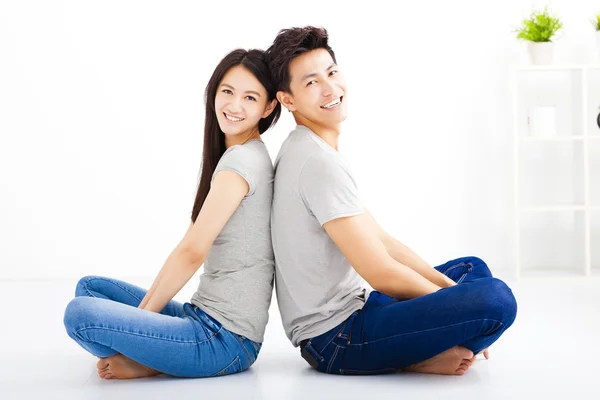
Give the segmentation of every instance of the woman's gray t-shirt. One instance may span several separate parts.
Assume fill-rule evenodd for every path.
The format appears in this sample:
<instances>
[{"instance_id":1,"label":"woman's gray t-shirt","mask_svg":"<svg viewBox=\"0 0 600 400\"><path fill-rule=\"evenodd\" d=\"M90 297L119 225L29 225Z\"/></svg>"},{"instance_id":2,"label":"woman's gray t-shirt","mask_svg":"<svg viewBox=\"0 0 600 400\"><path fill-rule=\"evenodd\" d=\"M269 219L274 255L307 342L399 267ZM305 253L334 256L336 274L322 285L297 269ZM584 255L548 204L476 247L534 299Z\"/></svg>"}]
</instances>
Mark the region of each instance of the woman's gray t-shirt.
<instances>
[{"instance_id":1,"label":"woman's gray t-shirt","mask_svg":"<svg viewBox=\"0 0 600 400\"><path fill-rule=\"evenodd\" d=\"M236 172L249 183L249 191L215 240L204 263L204 272L201 276L199 286L192 298L191 302L219 322L227 329L257 342L263 341L273 289L274 271L274 258L271 241L270 220L274 176L272 162L265 145L261 140L253 139L242 145L235 145L227 149L219 161L211 179L220 171L229 170Z\"/></svg>"}]
</instances>

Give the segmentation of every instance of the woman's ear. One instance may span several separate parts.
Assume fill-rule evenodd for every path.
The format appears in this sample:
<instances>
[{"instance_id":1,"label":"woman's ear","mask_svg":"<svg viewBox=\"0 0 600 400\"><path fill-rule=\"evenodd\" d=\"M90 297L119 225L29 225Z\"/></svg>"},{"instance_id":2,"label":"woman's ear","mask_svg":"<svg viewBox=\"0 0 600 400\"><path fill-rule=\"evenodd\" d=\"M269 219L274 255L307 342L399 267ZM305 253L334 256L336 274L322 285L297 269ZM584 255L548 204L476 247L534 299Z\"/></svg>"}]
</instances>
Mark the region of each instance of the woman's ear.
<instances>
[{"instance_id":1,"label":"woman's ear","mask_svg":"<svg viewBox=\"0 0 600 400\"><path fill-rule=\"evenodd\" d=\"M286 108L290 111L295 111L296 109L294 105L294 101L292 96L288 93L283 91L278 91L276 96L279 101L282 105L282 106Z\"/></svg>"},{"instance_id":2,"label":"woman's ear","mask_svg":"<svg viewBox=\"0 0 600 400\"><path fill-rule=\"evenodd\" d=\"M265 118L269 116L274 110L276 106L278 101L277 99L273 99L267 106L261 118Z\"/></svg>"}]
</instances>

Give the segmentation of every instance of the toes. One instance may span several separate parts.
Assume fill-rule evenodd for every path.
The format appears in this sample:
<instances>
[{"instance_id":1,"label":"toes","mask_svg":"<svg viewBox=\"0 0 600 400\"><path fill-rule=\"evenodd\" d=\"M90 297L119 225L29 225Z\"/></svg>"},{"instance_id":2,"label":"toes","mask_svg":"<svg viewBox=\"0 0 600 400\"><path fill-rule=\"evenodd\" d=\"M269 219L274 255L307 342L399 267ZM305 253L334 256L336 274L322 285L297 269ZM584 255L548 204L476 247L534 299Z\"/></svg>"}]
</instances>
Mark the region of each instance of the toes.
<instances>
[{"instance_id":1,"label":"toes","mask_svg":"<svg viewBox=\"0 0 600 400\"><path fill-rule=\"evenodd\" d=\"M104 369L108 367L109 363L108 359L106 358L102 358L104 359L100 359L97 363L97 367L100 371L100 369Z\"/></svg>"},{"instance_id":2,"label":"toes","mask_svg":"<svg viewBox=\"0 0 600 400\"><path fill-rule=\"evenodd\" d=\"M104 375L104 379L108 380L113 379L114 379L114 375L110 372L108 372Z\"/></svg>"},{"instance_id":3,"label":"toes","mask_svg":"<svg viewBox=\"0 0 600 400\"><path fill-rule=\"evenodd\" d=\"M457 346L457 351L460 356L465 359L470 359L474 357L474 355L472 351L464 347Z\"/></svg>"}]
</instances>

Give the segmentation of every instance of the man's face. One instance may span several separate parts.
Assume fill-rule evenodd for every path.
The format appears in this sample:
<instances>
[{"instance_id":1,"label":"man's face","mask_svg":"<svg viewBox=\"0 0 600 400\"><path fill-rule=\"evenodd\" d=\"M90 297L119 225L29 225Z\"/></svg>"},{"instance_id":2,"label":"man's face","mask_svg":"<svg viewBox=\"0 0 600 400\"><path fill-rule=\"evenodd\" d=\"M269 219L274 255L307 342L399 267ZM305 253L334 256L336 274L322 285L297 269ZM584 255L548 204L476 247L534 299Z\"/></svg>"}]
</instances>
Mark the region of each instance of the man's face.
<instances>
[{"instance_id":1,"label":"man's face","mask_svg":"<svg viewBox=\"0 0 600 400\"><path fill-rule=\"evenodd\" d=\"M291 93L285 93L289 100L288 108L292 111L315 124L326 127L336 127L347 118L346 99L346 87L345 80L339 68L334 62L328 51L324 49L316 49L301 55L292 60L289 66L290 78L290 87Z\"/></svg>"}]
</instances>

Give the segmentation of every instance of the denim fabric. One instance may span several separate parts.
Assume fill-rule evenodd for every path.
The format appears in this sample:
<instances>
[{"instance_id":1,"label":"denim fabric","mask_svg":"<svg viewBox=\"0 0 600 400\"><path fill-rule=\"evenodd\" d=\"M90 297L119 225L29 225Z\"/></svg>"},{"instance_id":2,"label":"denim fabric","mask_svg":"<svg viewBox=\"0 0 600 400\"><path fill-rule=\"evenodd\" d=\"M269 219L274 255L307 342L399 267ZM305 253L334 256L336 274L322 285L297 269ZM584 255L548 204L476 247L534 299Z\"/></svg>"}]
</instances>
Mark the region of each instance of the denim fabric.
<instances>
[{"instance_id":1,"label":"denim fabric","mask_svg":"<svg viewBox=\"0 0 600 400\"><path fill-rule=\"evenodd\" d=\"M316 369L322 372L345 375L376 374L390 373L430 358L457 345L463 346L477 354L495 342L513 322L516 316L517 304L510 288L503 282L493 277L487 265L478 257L463 257L441 265L435 268L459 284L422 297L403 301L392 298L376 291L372 292L362 309L356 311L344 322L327 332L308 341L305 349L317 362Z\"/></svg>"},{"instance_id":2,"label":"denim fabric","mask_svg":"<svg viewBox=\"0 0 600 400\"><path fill-rule=\"evenodd\" d=\"M104 358L119 353L142 364L169 375L181 377L203 377L233 374L247 369L256 361L261 345L222 327L220 323L190 303L182 304L172 300L159 314L137 308L147 291L141 288L119 280L95 276L89 276L81 279L77 285L74 299L69 303L65 311L64 322L67 332L80 346L97 357Z\"/></svg>"}]
</instances>

